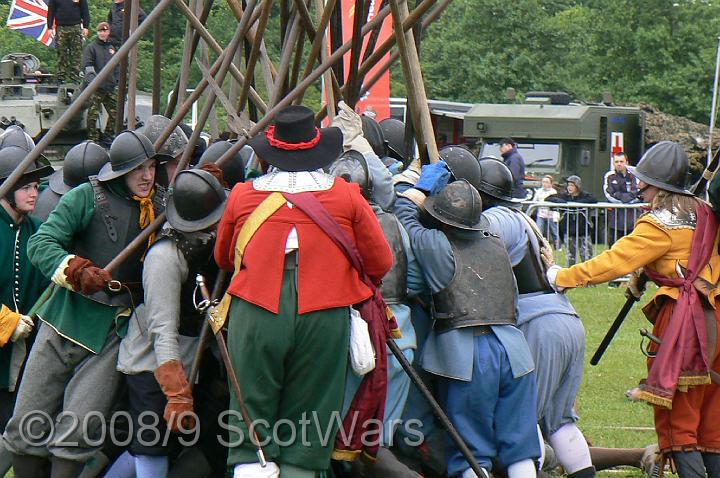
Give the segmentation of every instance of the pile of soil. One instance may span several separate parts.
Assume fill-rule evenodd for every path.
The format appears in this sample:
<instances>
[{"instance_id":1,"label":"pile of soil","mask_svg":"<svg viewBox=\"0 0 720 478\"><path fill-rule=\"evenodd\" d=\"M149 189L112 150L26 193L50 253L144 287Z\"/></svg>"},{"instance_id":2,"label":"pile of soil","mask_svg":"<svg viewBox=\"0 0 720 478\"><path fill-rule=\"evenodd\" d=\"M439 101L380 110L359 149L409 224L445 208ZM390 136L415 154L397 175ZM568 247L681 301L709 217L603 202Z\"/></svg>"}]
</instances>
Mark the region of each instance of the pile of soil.
<instances>
[{"instance_id":1,"label":"pile of soil","mask_svg":"<svg viewBox=\"0 0 720 478\"><path fill-rule=\"evenodd\" d=\"M638 105L645 113L645 143L647 148L660 141L668 140L677 142L683 146L687 152L690 159L691 169L693 176L701 173L707 161L707 151L709 126L686 118L662 112L655 107L647 104ZM720 129L717 124L713 134L713 151L720 147Z\"/></svg>"}]
</instances>

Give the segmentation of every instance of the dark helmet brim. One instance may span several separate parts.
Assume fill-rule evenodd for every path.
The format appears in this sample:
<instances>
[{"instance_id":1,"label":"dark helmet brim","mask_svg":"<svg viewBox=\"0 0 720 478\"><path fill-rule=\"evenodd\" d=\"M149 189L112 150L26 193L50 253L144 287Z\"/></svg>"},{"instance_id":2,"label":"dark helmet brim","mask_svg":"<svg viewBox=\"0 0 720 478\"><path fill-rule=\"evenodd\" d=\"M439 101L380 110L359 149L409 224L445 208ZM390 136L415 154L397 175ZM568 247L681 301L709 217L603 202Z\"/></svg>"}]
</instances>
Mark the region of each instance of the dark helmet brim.
<instances>
[{"instance_id":1,"label":"dark helmet brim","mask_svg":"<svg viewBox=\"0 0 720 478\"><path fill-rule=\"evenodd\" d=\"M72 187L66 184L63 180L63 171L61 170L56 171L50 176L48 185L51 190L57 194L62 195L70 191Z\"/></svg>"},{"instance_id":2,"label":"dark helmet brim","mask_svg":"<svg viewBox=\"0 0 720 478\"><path fill-rule=\"evenodd\" d=\"M205 216L201 219L192 221L182 218L178 212L172 196L169 198L166 209L166 214L167 220L171 227L181 232L187 232L187 233L200 231L208 228L219 222L224 212L227 201L227 190L226 197L224 201L209 214Z\"/></svg>"},{"instance_id":3,"label":"dark helmet brim","mask_svg":"<svg viewBox=\"0 0 720 478\"><path fill-rule=\"evenodd\" d=\"M639 180L663 190L684 195L692 196L694 194L692 192L686 189L680 188L667 184L660 180L647 175L642 172L638 170L636 166L627 166L628 171Z\"/></svg>"},{"instance_id":4,"label":"dark helmet brim","mask_svg":"<svg viewBox=\"0 0 720 478\"><path fill-rule=\"evenodd\" d=\"M426 212L433 217L442 223L454 227L465 230L476 231L482 230L482 215L476 224L472 225L467 225L442 215L435 209L435 203L439 196L435 195L426 198L424 205Z\"/></svg>"},{"instance_id":5,"label":"dark helmet brim","mask_svg":"<svg viewBox=\"0 0 720 478\"><path fill-rule=\"evenodd\" d=\"M117 169L113 169L113 165L112 162L107 162L101 169L97 176L99 181L106 182L120 177L130 172L147 161L151 159L157 160L156 155L154 155L149 158L142 154L141 154L125 162L121 165L117 165Z\"/></svg>"}]
</instances>

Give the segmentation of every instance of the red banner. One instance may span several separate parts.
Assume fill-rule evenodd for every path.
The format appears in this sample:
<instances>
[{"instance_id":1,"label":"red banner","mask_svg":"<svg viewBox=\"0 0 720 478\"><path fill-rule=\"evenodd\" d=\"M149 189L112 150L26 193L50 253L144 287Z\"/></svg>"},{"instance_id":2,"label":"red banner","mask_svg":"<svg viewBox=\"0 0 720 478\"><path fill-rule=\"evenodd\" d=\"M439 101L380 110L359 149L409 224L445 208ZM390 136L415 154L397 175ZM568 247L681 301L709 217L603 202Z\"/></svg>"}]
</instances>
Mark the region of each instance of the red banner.
<instances>
[{"instance_id":1,"label":"red banner","mask_svg":"<svg viewBox=\"0 0 720 478\"><path fill-rule=\"evenodd\" d=\"M359 100L355 108L358 113L373 117L377 122L390 117L390 106L389 102L390 92L390 73L388 69L378 80ZM342 28L343 34L343 42L348 42L352 39L355 4L354 0L340 0L343 22ZM389 15L383 22L376 46L381 44L392 34L392 20ZM372 78L379 68L389 57L389 52L364 76L366 80ZM368 21L374 18L379 8L380 0L371 0L368 17ZM344 56L345 77L347 78L350 67L351 52L349 50ZM363 43L363 52L360 56L361 62L368 42L367 35Z\"/></svg>"}]
</instances>

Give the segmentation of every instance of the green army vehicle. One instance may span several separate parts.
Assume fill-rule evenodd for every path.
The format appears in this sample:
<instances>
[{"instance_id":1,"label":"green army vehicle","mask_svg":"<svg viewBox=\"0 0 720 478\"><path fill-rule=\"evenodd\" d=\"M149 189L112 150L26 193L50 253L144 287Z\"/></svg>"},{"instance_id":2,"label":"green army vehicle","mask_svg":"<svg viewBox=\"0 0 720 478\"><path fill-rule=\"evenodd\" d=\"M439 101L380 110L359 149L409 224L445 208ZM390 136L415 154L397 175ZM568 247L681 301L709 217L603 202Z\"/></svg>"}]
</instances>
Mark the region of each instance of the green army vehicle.
<instances>
[{"instance_id":1,"label":"green army vehicle","mask_svg":"<svg viewBox=\"0 0 720 478\"><path fill-rule=\"evenodd\" d=\"M76 93L77 87L73 85L58 85L53 83L51 75L41 73L39 60L33 55L25 53L15 53L6 55L0 59L0 128L4 129L13 124L20 125L37 143L69 107L72 97ZM85 139L87 135L83 113L70 122L43 153L47 157L54 162L62 160L65 154L71 147Z\"/></svg>"},{"instance_id":2,"label":"green army vehicle","mask_svg":"<svg viewBox=\"0 0 720 478\"><path fill-rule=\"evenodd\" d=\"M526 189L539 187L540 177L551 174L557 183L572 175L579 175L582 179L584 189L592 193L600 200L604 200L603 181L605 173L611 169L611 154L616 151L624 151L632 164L636 164L644 151L644 114L639 108L613 106L609 100L607 104L583 104L571 102L566 93L526 93L524 104L474 104L463 116L462 141L479 146L479 156L500 156L498 140L511 136L518 144L518 149L526 163Z\"/></svg>"}]
</instances>

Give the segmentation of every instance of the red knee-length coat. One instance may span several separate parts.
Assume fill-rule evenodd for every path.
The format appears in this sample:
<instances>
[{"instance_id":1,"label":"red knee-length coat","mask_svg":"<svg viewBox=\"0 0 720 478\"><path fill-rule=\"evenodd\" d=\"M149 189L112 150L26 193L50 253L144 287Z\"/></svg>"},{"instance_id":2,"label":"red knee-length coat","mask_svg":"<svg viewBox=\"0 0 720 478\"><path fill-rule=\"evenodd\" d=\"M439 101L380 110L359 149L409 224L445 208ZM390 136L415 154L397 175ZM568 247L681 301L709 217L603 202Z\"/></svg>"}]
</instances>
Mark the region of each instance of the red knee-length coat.
<instances>
[{"instance_id":1,"label":"red knee-length coat","mask_svg":"<svg viewBox=\"0 0 720 478\"><path fill-rule=\"evenodd\" d=\"M285 204L262 224L248 244L243 256L242 268L229 285L229 293L274 313L278 313L284 261L286 240L293 226L297 229L298 243L298 313L303 313L355 304L371 297L371 291L361 280L344 254L312 220L297 208ZM375 282L379 282L393 264L392 253L374 213L361 194L357 184L349 184L341 179L336 179L331 189L312 192L322 204L354 240L363 259L366 272ZM231 192L224 215L220 221L215 249L215 259L223 270L234 271L234 250L238 234L248 217L271 192L255 190L252 183L239 183Z\"/></svg>"}]
</instances>

